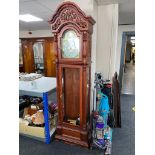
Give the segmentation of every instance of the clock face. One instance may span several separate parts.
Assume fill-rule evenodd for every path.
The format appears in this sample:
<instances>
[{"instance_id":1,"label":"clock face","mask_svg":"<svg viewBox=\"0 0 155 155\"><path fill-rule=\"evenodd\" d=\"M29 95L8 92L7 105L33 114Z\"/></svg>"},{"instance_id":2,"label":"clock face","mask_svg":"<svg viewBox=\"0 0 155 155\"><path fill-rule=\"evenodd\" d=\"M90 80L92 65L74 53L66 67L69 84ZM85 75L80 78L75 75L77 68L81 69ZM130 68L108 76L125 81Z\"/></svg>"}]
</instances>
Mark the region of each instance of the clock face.
<instances>
[{"instance_id":1,"label":"clock face","mask_svg":"<svg viewBox=\"0 0 155 155\"><path fill-rule=\"evenodd\" d=\"M75 31L71 30L67 31L65 31L61 39L61 44L62 54L62 58L80 58L80 46L79 41L80 43L79 37L77 36Z\"/></svg>"}]
</instances>

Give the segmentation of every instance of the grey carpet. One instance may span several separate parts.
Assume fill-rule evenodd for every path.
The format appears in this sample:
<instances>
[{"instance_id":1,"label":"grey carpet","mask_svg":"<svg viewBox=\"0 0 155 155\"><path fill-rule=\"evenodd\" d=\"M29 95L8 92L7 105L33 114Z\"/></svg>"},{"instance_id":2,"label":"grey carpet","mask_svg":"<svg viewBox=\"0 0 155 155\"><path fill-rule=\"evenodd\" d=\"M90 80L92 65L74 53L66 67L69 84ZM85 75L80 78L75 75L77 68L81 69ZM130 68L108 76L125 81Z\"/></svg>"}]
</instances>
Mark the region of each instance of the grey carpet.
<instances>
[{"instance_id":1,"label":"grey carpet","mask_svg":"<svg viewBox=\"0 0 155 155\"><path fill-rule=\"evenodd\" d=\"M135 113L131 110L133 105L134 105L135 100L135 96L133 95L121 95L121 106L122 124L122 128L118 128L113 130L112 150L112 155L134 155L135 153ZM21 136L19 136L19 154L22 155L103 155L103 151L99 150L91 150L78 146L66 144L62 142L53 141L48 145L43 142L42 142L25 137Z\"/></svg>"},{"instance_id":2,"label":"grey carpet","mask_svg":"<svg viewBox=\"0 0 155 155\"><path fill-rule=\"evenodd\" d=\"M46 143L42 142L36 140L30 139L26 137L22 136L19 136L19 155L103 155L103 152L100 150L95 149L93 150L89 150L89 149L78 146L67 144L66 144L62 142L54 141L49 144L44 144Z\"/></svg>"},{"instance_id":3,"label":"grey carpet","mask_svg":"<svg viewBox=\"0 0 155 155\"><path fill-rule=\"evenodd\" d=\"M121 95L121 111L122 127L120 128L116 128L113 130L112 151L112 155L135 155L135 112L132 111L132 108L135 104L135 96L133 95Z\"/></svg>"}]
</instances>

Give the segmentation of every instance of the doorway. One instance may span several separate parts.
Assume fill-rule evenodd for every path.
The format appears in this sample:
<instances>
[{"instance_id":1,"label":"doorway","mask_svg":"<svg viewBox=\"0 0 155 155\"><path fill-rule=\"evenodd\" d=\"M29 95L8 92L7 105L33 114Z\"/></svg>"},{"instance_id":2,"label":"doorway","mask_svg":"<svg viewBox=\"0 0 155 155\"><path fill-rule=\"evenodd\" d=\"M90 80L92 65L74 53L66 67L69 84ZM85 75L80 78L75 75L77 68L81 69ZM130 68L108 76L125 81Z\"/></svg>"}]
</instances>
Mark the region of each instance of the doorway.
<instances>
[{"instance_id":1,"label":"doorway","mask_svg":"<svg viewBox=\"0 0 155 155\"><path fill-rule=\"evenodd\" d=\"M120 90L122 94L129 94L134 95L135 93L135 32L123 32L122 37L122 42L121 55L120 70L119 74Z\"/></svg>"}]
</instances>

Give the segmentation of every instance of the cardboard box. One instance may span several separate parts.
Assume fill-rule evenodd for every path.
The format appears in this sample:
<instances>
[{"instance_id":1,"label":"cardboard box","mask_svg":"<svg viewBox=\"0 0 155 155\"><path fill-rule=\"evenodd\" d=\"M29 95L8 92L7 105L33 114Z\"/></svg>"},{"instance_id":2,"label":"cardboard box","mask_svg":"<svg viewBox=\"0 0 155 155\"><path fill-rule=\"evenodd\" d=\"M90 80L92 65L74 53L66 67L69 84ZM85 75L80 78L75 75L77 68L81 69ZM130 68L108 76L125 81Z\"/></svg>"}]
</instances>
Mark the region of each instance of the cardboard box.
<instances>
[{"instance_id":1,"label":"cardboard box","mask_svg":"<svg viewBox=\"0 0 155 155\"><path fill-rule=\"evenodd\" d=\"M25 124L20 122L19 125L19 133L25 134L28 135L37 137L41 138L45 138L45 127L39 127L29 126Z\"/></svg>"}]
</instances>

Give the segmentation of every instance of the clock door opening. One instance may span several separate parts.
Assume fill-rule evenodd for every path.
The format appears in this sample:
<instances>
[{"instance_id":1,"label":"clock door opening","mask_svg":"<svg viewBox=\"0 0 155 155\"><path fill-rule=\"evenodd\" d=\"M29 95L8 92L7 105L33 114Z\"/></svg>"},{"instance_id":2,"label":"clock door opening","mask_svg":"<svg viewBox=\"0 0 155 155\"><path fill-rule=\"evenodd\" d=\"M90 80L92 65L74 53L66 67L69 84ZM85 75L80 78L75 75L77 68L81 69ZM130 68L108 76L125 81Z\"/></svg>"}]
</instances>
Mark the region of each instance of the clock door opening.
<instances>
[{"instance_id":1,"label":"clock door opening","mask_svg":"<svg viewBox=\"0 0 155 155\"><path fill-rule=\"evenodd\" d=\"M80 79L81 75L81 70L80 68L66 67L62 67L62 92L63 116L63 122L68 123L74 125L80 125L80 112L81 94L81 83Z\"/></svg>"}]
</instances>

